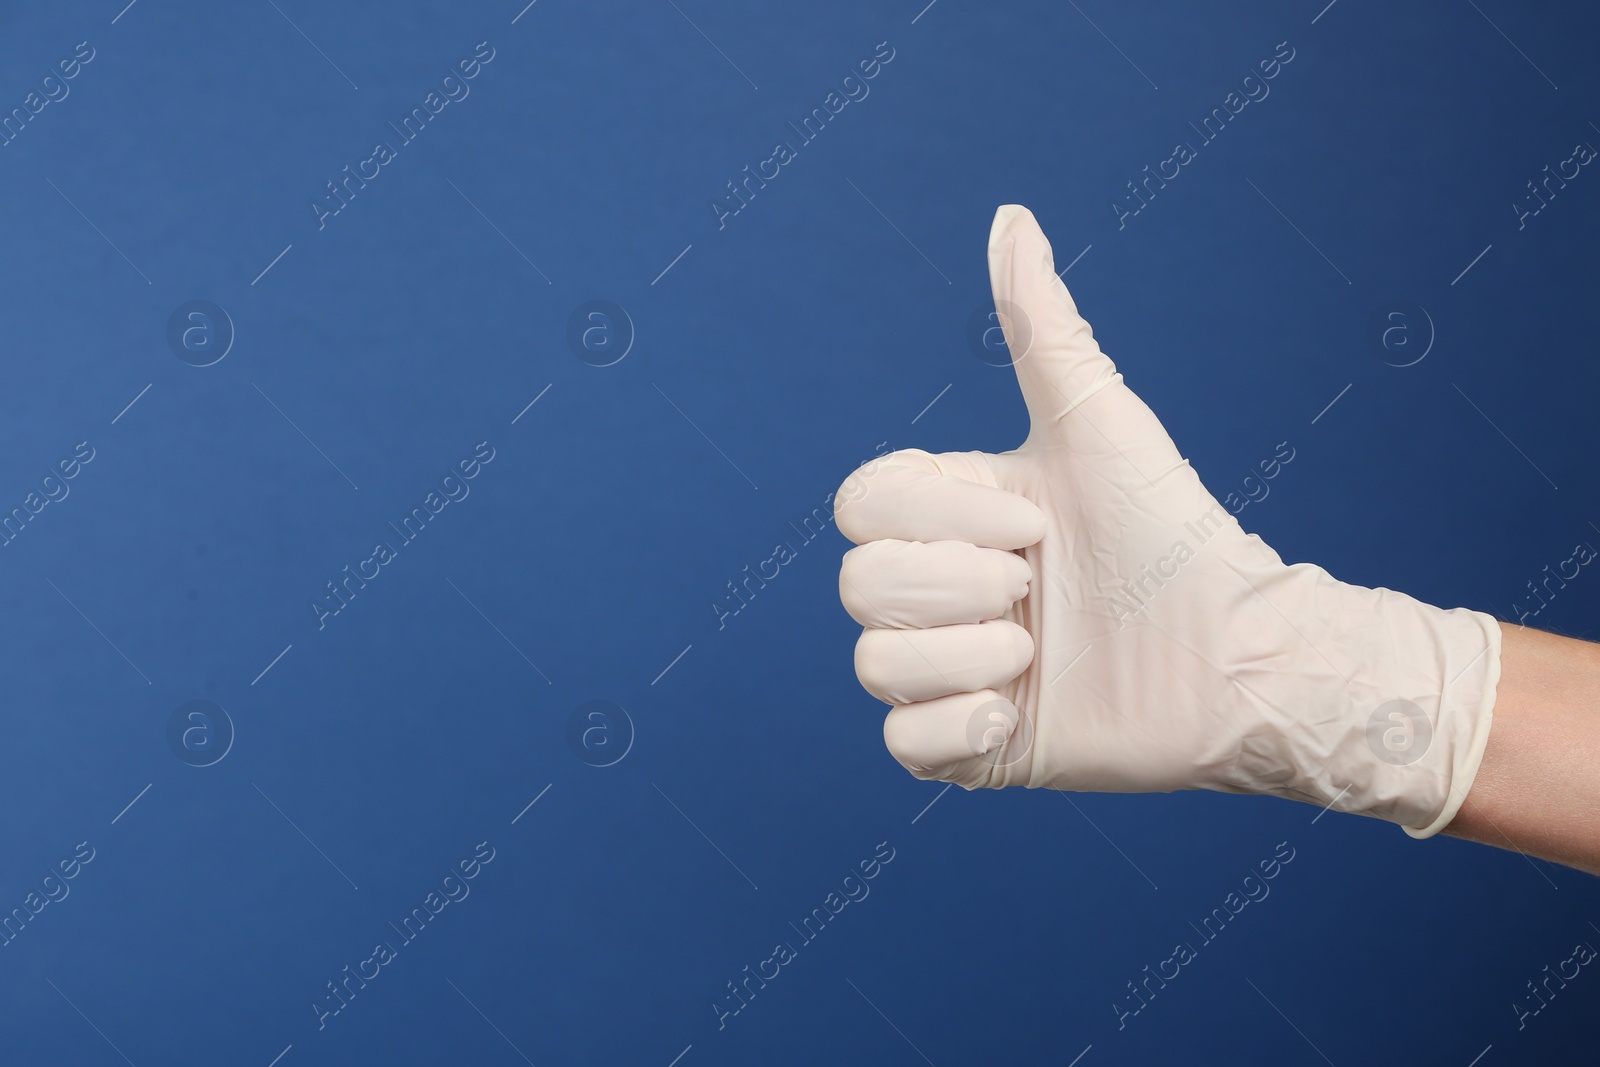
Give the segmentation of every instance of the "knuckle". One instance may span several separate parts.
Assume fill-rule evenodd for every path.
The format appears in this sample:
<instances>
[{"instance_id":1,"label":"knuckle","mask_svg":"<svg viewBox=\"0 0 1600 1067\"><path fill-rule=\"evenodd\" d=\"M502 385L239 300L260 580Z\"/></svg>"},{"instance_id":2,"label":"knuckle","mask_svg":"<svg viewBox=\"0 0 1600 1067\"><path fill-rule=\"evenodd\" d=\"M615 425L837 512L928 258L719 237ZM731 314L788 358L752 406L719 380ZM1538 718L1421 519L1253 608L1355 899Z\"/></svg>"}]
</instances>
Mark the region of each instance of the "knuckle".
<instances>
[{"instance_id":1,"label":"knuckle","mask_svg":"<svg viewBox=\"0 0 1600 1067\"><path fill-rule=\"evenodd\" d=\"M855 669L859 681L870 694L887 703L895 703L884 695L898 683L896 661L888 641L893 639L888 630L868 627L864 629L855 647Z\"/></svg>"},{"instance_id":2,"label":"knuckle","mask_svg":"<svg viewBox=\"0 0 1600 1067\"><path fill-rule=\"evenodd\" d=\"M881 475L894 470L907 468L932 472L938 470L932 454L919 449L902 449L866 461L845 478L834 495L833 504L835 523L842 535L859 544L873 539L874 515L878 508L861 505L872 495Z\"/></svg>"},{"instance_id":3,"label":"knuckle","mask_svg":"<svg viewBox=\"0 0 1600 1067\"><path fill-rule=\"evenodd\" d=\"M872 592L876 579L881 575L881 569L877 562L882 556L881 542L869 542L847 551L841 562L839 588L841 602L850 616L865 627L881 623L880 612L873 606L876 598Z\"/></svg>"},{"instance_id":4,"label":"knuckle","mask_svg":"<svg viewBox=\"0 0 1600 1067\"><path fill-rule=\"evenodd\" d=\"M927 758L926 723L919 722L918 709L908 706L895 706L884 719L883 732L885 745L891 756L904 768L914 776L920 779L935 777L940 768L931 766Z\"/></svg>"},{"instance_id":5,"label":"knuckle","mask_svg":"<svg viewBox=\"0 0 1600 1067\"><path fill-rule=\"evenodd\" d=\"M885 720L884 737L886 747L890 754L906 771L919 778L924 777L928 774L910 754L903 728L893 725L896 721L892 715Z\"/></svg>"}]
</instances>

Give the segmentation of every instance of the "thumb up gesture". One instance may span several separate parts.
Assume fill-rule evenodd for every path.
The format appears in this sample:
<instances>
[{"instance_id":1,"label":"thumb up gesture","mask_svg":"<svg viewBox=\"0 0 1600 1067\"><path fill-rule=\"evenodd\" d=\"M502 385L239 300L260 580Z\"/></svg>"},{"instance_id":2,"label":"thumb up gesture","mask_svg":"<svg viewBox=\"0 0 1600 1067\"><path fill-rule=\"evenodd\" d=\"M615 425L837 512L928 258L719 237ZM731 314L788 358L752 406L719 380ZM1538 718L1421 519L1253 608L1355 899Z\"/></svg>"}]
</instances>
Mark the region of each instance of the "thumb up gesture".
<instances>
[{"instance_id":1,"label":"thumb up gesture","mask_svg":"<svg viewBox=\"0 0 1600 1067\"><path fill-rule=\"evenodd\" d=\"M975 788L1015 785L1118 792L1200 789L1277 795L1384 818L1422 838L1449 824L1467 794L1488 736L1500 663L1500 629L1493 617L1465 609L1441 610L1397 592L1348 585L1312 564L1288 564L1218 503L1099 345L1055 269L1050 245L1029 210L1009 204L996 212L987 248L992 290L1031 425L1022 446L1001 454L896 451L850 474L835 497L838 528L857 546L844 555L840 599L864 629L854 655L859 680L890 708L883 729L889 752L914 775Z\"/></svg>"}]
</instances>

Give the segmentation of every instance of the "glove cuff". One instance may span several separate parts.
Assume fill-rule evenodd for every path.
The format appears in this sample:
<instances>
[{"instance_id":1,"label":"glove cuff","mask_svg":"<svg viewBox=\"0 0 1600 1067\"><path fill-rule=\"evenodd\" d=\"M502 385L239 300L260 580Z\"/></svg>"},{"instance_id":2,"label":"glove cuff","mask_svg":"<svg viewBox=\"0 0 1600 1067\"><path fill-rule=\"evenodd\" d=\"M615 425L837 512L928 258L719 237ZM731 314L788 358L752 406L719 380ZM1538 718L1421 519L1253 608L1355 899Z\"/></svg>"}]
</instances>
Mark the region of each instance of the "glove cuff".
<instances>
[{"instance_id":1,"label":"glove cuff","mask_svg":"<svg viewBox=\"0 0 1600 1067\"><path fill-rule=\"evenodd\" d=\"M1485 613L1456 609L1474 621L1483 633L1485 645L1477 660L1457 669L1461 674L1448 684L1441 706L1441 727L1447 714L1454 717L1456 727L1452 732L1446 799L1440 811L1432 821L1421 827L1401 826L1407 834L1417 840L1431 837L1450 824L1467 798L1481 763L1493 722L1493 712L1501 670L1502 637L1498 621Z\"/></svg>"}]
</instances>

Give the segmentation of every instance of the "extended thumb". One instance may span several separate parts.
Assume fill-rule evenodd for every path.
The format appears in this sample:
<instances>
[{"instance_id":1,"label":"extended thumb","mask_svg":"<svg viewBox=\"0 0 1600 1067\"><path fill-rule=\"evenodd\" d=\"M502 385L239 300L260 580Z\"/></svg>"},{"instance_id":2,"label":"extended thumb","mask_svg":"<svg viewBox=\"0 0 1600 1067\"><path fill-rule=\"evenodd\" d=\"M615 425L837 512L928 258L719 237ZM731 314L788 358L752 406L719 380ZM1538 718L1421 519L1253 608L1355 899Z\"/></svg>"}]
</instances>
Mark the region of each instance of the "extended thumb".
<instances>
[{"instance_id":1,"label":"extended thumb","mask_svg":"<svg viewBox=\"0 0 1600 1067\"><path fill-rule=\"evenodd\" d=\"M1018 204L998 207L988 241L988 260L994 301L1033 426L1037 431L1052 428L1070 411L1119 377L1111 360L1102 353L1087 322L1081 316L1062 279L1055 273L1052 248L1030 210Z\"/></svg>"}]
</instances>

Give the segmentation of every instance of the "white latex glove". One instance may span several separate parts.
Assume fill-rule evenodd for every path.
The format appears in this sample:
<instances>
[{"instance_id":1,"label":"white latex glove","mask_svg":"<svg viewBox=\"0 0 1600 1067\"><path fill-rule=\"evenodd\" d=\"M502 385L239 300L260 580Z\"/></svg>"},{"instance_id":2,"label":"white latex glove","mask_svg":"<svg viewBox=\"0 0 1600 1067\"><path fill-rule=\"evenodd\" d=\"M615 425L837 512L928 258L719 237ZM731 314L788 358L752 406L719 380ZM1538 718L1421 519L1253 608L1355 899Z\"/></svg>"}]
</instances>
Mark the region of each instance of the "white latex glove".
<instances>
[{"instance_id":1,"label":"white latex glove","mask_svg":"<svg viewBox=\"0 0 1600 1067\"><path fill-rule=\"evenodd\" d=\"M997 211L987 248L993 294L1032 424L1025 444L1004 454L895 452L852 473L835 496L838 529L858 545L842 561L840 597L863 627L855 665L864 688L892 706L883 726L888 749L912 774L974 788L1012 785L1120 792L1200 789L1277 795L1394 821L1421 838L1448 825L1468 792L1486 744L1500 667L1500 629L1492 616L1464 609L1441 610L1394 591L1347 585L1312 564L1289 565L1220 506L1098 345L1053 266L1052 250L1028 209L1008 204Z\"/></svg>"}]
</instances>

